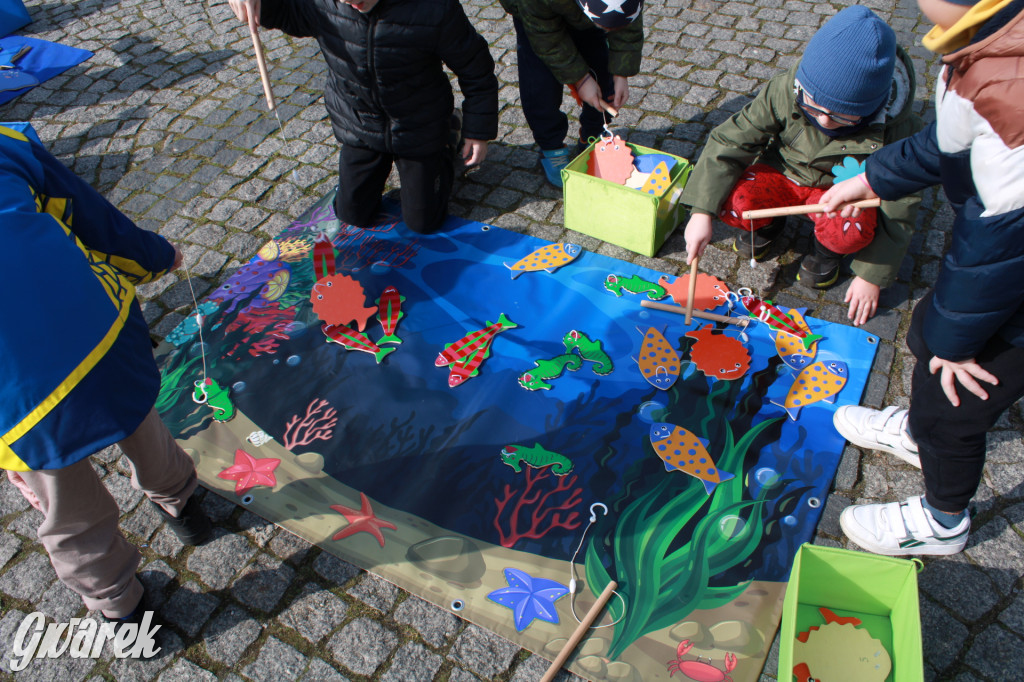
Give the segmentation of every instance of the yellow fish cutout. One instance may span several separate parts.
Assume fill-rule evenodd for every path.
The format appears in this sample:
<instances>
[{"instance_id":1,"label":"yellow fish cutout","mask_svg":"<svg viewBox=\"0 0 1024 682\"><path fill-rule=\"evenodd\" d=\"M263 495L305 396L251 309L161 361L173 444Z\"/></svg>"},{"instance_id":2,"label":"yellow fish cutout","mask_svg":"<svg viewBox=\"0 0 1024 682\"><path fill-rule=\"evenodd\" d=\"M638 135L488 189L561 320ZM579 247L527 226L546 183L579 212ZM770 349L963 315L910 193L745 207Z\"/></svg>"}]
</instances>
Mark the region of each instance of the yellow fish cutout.
<instances>
[{"instance_id":1,"label":"yellow fish cutout","mask_svg":"<svg viewBox=\"0 0 1024 682\"><path fill-rule=\"evenodd\" d=\"M776 351L786 365L799 372L815 360L817 340L806 349L800 337L781 331L773 330ZM810 335L812 333L803 316L799 310L791 309L786 313L793 321L796 327L805 331Z\"/></svg>"},{"instance_id":2,"label":"yellow fish cutout","mask_svg":"<svg viewBox=\"0 0 1024 682\"><path fill-rule=\"evenodd\" d=\"M559 267L576 259L582 252L582 247L576 244L568 243L554 243L539 248L513 264L502 263L511 270L511 278L515 279L524 272L543 270L550 273Z\"/></svg>"},{"instance_id":3,"label":"yellow fish cutout","mask_svg":"<svg viewBox=\"0 0 1024 682\"><path fill-rule=\"evenodd\" d=\"M654 168L646 182L640 189L644 193L659 197L666 191L671 182L668 166L665 162L660 162Z\"/></svg>"},{"instance_id":4,"label":"yellow fish cutout","mask_svg":"<svg viewBox=\"0 0 1024 682\"><path fill-rule=\"evenodd\" d=\"M835 403L835 397L846 384L848 377L848 367L845 362L834 360L816 362L806 367L797 374L782 404L771 400L770 402L783 408L791 420L796 420L802 408L820 401Z\"/></svg>"},{"instance_id":5,"label":"yellow fish cutout","mask_svg":"<svg viewBox=\"0 0 1024 682\"><path fill-rule=\"evenodd\" d=\"M734 474L719 470L707 450L708 440L697 436L684 428L667 423L653 423L650 432L650 440L655 452L664 462L667 471L678 470L697 478L703 483L707 494L710 496L719 483L735 478Z\"/></svg>"}]
</instances>

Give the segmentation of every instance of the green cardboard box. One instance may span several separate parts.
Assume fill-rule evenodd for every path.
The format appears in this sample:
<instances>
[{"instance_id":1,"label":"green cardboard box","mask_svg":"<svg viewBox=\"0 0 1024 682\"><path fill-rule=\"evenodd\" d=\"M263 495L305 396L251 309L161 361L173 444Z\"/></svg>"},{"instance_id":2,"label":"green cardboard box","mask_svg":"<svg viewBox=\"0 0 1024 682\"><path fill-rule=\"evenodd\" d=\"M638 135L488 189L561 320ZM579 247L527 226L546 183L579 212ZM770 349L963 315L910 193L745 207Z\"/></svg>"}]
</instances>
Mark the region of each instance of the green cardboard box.
<instances>
[{"instance_id":1,"label":"green cardboard box","mask_svg":"<svg viewBox=\"0 0 1024 682\"><path fill-rule=\"evenodd\" d=\"M687 209L678 203L692 166L688 160L655 149L629 144L635 155L650 153L667 154L678 161L669 173L671 182L660 198L587 174L587 163L596 141L562 170L565 227L647 256L653 256L682 219Z\"/></svg>"},{"instance_id":2,"label":"green cardboard box","mask_svg":"<svg viewBox=\"0 0 1024 682\"><path fill-rule=\"evenodd\" d=\"M798 549L783 602L778 678L780 682L793 680L794 646L797 635L812 626L822 626L824 621L818 607L828 607L838 616L855 616L863 621L860 626L885 646L892 660L892 671L886 679L895 682L918 682L923 680L922 650L917 578L921 562L829 547L805 544ZM859 679L854 670L850 679Z\"/></svg>"}]
</instances>

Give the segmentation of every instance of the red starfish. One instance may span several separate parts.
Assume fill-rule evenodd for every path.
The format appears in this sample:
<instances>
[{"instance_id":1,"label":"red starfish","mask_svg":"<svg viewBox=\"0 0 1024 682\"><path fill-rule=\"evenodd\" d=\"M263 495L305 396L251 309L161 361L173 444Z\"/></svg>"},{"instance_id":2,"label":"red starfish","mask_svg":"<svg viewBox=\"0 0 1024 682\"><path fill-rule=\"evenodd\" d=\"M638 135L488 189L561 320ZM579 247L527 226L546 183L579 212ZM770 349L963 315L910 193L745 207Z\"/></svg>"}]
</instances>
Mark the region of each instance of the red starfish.
<instances>
[{"instance_id":1,"label":"red starfish","mask_svg":"<svg viewBox=\"0 0 1024 682\"><path fill-rule=\"evenodd\" d=\"M280 463L281 459L273 458L264 458L258 459L241 449L237 449L235 455L234 464L219 473L218 477L223 479L236 481L235 494L241 496L254 487L260 485L272 487L276 485L276 478L273 472Z\"/></svg>"},{"instance_id":2,"label":"red starfish","mask_svg":"<svg viewBox=\"0 0 1024 682\"><path fill-rule=\"evenodd\" d=\"M395 525L376 517L365 493L360 492L361 504L361 510L356 510L340 505L330 505L331 509L344 515L349 524L333 536L332 540L339 540L359 532L367 532L374 536L382 548L386 544L381 529L385 528L397 530Z\"/></svg>"}]
</instances>

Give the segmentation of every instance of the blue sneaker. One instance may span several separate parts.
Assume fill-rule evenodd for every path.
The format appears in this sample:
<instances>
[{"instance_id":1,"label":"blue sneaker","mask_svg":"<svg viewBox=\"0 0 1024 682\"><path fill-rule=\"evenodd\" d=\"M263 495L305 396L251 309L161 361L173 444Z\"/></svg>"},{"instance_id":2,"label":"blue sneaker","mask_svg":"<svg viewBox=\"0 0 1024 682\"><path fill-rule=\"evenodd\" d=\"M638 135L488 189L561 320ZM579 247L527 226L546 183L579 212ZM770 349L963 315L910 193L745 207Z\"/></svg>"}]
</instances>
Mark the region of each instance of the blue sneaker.
<instances>
[{"instance_id":1,"label":"blue sneaker","mask_svg":"<svg viewBox=\"0 0 1024 682\"><path fill-rule=\"evenodd\" d=\"M552 150L542 150L542 156L541 161L547 180L553 185L561 189L563 184L560 172L564 168L570 163L573 158L572 153L568 147L561 147L563 148Z\"/></svg>"}]
</instances>

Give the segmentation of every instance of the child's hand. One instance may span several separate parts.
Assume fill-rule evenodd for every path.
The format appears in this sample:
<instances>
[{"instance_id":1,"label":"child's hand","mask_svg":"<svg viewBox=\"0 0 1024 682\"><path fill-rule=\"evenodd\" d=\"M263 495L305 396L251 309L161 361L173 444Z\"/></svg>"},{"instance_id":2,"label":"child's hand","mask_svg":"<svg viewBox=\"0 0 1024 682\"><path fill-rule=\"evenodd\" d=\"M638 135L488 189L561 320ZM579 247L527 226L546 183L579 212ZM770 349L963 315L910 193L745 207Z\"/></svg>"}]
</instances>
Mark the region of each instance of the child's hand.
<instances>
[{"instance_id":1,"label":"child's hand","mask_svg":"<svg viewBox=\"0 0 1024 682\"><path fill-rule=\"evenodd\" d=\"M591 106L599 111L606 111L613 107L603 99L601 91L596 79L589 73L575 84L577 93L581 101ZM616 114L613 110L612 115Z\"/></svg>"},{"instance_id":2,"label":"child's hand","mask_svg":"<svg viewBox=\"0 0 1024 682\"><path fill-rule=\"evenodd\" d=\"M621 108L627 101L629 97L628 78L621 76L613 75L614 91L612 102L613 107L617 110Z\"/></svg>"},{"instance_id":3,"label":"child's hand","mask_svg":"<svg viewBox=\"0 0 1024 682\"><path fill-rule=\"evenodd\" d=\"M260 0L228 0L228 3L237 18L244 23L248 24L250 15L254 18L256 25L259 25L260 7Z\"/></svg>"},{"instance_id":4,"label":"child's hand","mask_svg":"<svg viewBox=\"0 0 1024 682\"><path fill-rule=\"evenodd\" d=\"M856 217L861 213L861 209L845 205L859 200L873 198L877 196L871 189L866 180L866 175L862 174L835 184L819 198L818 203L827 205L825 215L831 219L839 215L845 218Z\"/></svg>"},{"instance_id":5,"label":"child's hand","mask_svg":"<svg viewBox=\"0 0 1024 682\"><path fill-rule=\"evenodd\" d=\"M686 265L689 265L694 258L702 255L712 236L712 217L707 214L695 212L691 214L684 233L687 255Z\"/></svg>"},{"instance_id":6,"label":"child's hand","mask_svg":"<svg viewBox=\"0 0 1024 682\"><path fill-rule=\"evenodd\" d=\"M461 151L461 156L466 167L473 166L483 162L486 156L488 147L487 141L471 139L464 139L464 145Z\"/></svg>"},{"instance_id":7,"label":"child's hand","mask_svg":"<svg viewBox=\"0 0 1024 682\"><path fill-rule=\"evenodd\" d=\"M933 374L941 370L940 383L947 398L954 407L959 407L960 401L956 390L955 381L959 382L972 393L982 400L988 400L988 394L977 380L984 381L992 385L999 385L998 378L980 366L974 358L955 362L933 356L929 363L929 370Z\"/></svg>"},{"instance_id":8,"label":"child's hand","mask_svg":"<svg viewBox=\"0 0 1024 682\"><path fill-rule=\"evenodd\" d=\"M849 305L848 319L853 321L854 326L859 326L871 318L877 310L877 304L879 299L880 287L859 277L854 278L846 293L845 300Z\"/></svg>"}]
</instances>

